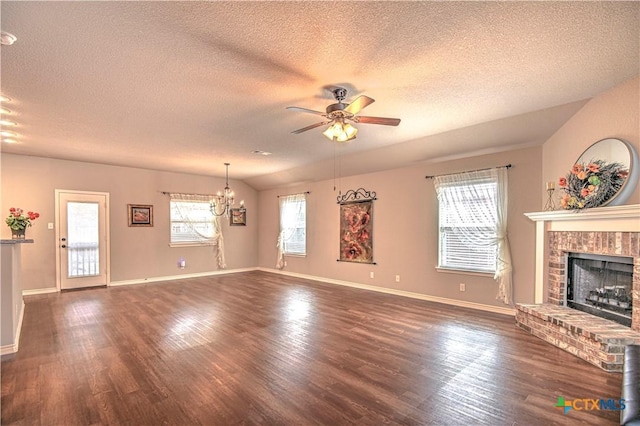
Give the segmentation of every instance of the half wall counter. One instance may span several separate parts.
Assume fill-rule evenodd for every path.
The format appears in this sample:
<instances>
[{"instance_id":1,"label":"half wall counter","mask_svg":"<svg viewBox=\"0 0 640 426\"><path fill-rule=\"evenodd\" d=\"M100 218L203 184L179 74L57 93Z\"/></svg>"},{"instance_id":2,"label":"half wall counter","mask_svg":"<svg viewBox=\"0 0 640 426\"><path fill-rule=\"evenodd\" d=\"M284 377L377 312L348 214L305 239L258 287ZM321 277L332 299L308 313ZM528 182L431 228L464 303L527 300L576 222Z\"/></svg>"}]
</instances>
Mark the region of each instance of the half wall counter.
<instances>
[{"instance_id":1,"label":"half wall counter","mask_svg":"<svg viewBox=\"0 0 640 426\"><path fill-rule=\"evenodd\" d=\"M24 304L22 294L21 271L21 250L22 244L27 244L35 242L31 239L0 239L1 257L0 284L1 289L0 296L0 353L3 355L17 352L19 343L20 332L24 310Z\"/></svg>"}]
</instances>

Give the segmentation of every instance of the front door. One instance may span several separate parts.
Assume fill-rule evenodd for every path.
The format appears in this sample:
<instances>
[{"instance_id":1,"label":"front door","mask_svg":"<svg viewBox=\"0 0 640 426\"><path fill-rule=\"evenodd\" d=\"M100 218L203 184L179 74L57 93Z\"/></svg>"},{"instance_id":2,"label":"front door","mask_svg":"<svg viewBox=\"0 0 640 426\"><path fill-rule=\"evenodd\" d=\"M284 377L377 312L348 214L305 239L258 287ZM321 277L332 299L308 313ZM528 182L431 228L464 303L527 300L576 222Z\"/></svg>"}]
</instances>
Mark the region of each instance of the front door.
<instances>
[{"instance_id":1,"label":"front door","mask_svg":"<svg viewBox=\"0 0 640 426\"><path fill-rule=\"evenodd\" d=\"M109 193L104 193L77 191L56 190L56 231L57 251L56 249L58 289L72 289L108 285L109 281L109 267L108 212Z\"/></svg>"}]
</instances>

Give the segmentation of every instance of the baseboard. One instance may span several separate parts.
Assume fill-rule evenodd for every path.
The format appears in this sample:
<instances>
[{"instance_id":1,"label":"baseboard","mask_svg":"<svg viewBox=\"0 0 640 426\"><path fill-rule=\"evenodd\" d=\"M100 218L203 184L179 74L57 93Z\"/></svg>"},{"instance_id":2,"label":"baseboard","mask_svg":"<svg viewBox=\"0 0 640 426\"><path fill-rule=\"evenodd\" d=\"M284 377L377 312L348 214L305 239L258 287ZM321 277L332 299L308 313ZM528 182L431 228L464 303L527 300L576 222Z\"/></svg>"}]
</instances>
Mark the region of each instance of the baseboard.
<instances>
[{"instance_id":1,"label":"baseboard","mask_svg":"<svg viewBox=\"0 0 640 426\"><path fill-rule=\"evenodd\" d=\"M18 349L16 344L10 344L12 345L8 345L0 346L0 355L6 355L15 353L19 350Z\"/></svg>"},{"instance_id":2,"label":"baseboard","mask_svg":"<svg viewBox=\"0 0 640 426\"><path fill-rule=\"evenodd\" d=\"M254 267L249 268L243 268L228 270L220 270L197 273L169 276L154 277L141 279L120 281L112 281L109 285L109 287L116 286L134 285L177 280L203 277L229 274L253 271L258 269Z\"/></svg>"},{"instance_id":3,"label":"baseboard","mask_svg":"<svg viewBox=\"0 0 640 426\"><path fill-rule=\"evenodd\" d=\"M5 355L14 353L18 352L22 325L24 315L25 307L24 300L21 305L21 310L17 327L16 332L15 340L13 344L1 346L0 349L0 355Z\"/></svg>"},{"instance_id":4,"label":"baseboard","mask_svg":"<svg viewBox=\"0 0 640 426\"><path fill-rule=\"evenodd\" d=\"M108 287L115 286L135 285L140 284L159 282L202 277L235 273L254 271L258 268L253 267L249 268L244 268L229 270L221 270L198 273L169 276L152 277L148 278L131 280L113 281L108 284ZM23 290L22 294L23 296L43 294L51 293L55 293L59 291L57 288L44 288L42 289Z\"/></svg>"},{"instance_id":5,"label":"baseboard","mask_svg":"<svg viewBox=\"0 0 640 426\"><path fill-rule=\"evenodd\" d=\"M58 291L58 289L54 287L50 288L36 289L27 290L23 290L22 293L23 296L44 294L53 293L59 292Z\"/></svg>"},{"instance_id":6,"label":"baseboard","mask_svg":"<svg viewBox=\"0 0 640 426\"><path fill-rule=\"evenodd\" d=\"M405 291L340 280L297 273L268 268L259 267L257 270L285 275L305 279L340 285L367 290L417 299L479 310L511 316L515 316L516 308L506 307L501 307L459 300L440 297Z\"/></svg>"}]
</instances>

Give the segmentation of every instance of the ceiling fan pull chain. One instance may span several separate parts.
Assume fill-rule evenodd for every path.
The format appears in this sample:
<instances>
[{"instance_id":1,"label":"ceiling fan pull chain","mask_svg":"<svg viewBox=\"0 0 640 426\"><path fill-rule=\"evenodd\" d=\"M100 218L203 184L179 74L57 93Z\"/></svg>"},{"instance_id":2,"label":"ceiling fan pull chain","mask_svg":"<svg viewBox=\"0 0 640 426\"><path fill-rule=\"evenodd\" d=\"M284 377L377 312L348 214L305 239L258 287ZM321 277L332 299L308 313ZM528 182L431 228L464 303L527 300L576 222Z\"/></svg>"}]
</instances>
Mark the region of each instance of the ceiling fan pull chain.
<instances>
[{"instance_id":1,"label":"ceiling fan pull chain","mask_svg":"<svg viewBox=\"0 0 640 426\"><path fill-rule=\"evenodd\" d=\"M333 144L333 192L336 192L336 144Z\"/></svg>"}]
</instances>

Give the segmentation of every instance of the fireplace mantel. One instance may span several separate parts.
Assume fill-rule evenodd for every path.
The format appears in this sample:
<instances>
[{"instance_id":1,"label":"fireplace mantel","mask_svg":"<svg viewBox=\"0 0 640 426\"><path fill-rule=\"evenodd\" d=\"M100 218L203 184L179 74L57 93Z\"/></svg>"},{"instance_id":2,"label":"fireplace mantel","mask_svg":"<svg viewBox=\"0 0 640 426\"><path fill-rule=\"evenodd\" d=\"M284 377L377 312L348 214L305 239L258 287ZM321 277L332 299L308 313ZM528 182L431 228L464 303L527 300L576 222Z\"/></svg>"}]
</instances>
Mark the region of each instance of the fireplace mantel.
<instances>
[{"instance_id":1,"label":"fireplace mantel","mask_svg":"<svg viewBox=\"0 0 640 426\"><path fill-rule=\"evenodd\" d=\"M550 227L546 230L557 231L586 231L627 232L640 232L640 204L619 206L595 208L583 210L567 210L524 213L528 218L536 222L550 222Z\"/></svg>"},{"instance_id":2,"label":"fireplace mantel","mask_svg":"<svg viewBox=\"0 0 640 426\"><path fill-rule=\"evenodd\" d=\"M547 236L547 231L584 231L589 232L593 231L610 232L640 232L640 204L596 208L581 210L567 210L524 213L528 218L536 222L536 258L534 303L539 304L544 302L544 286L546 262Z\"/></svg>"}]
</instances>

